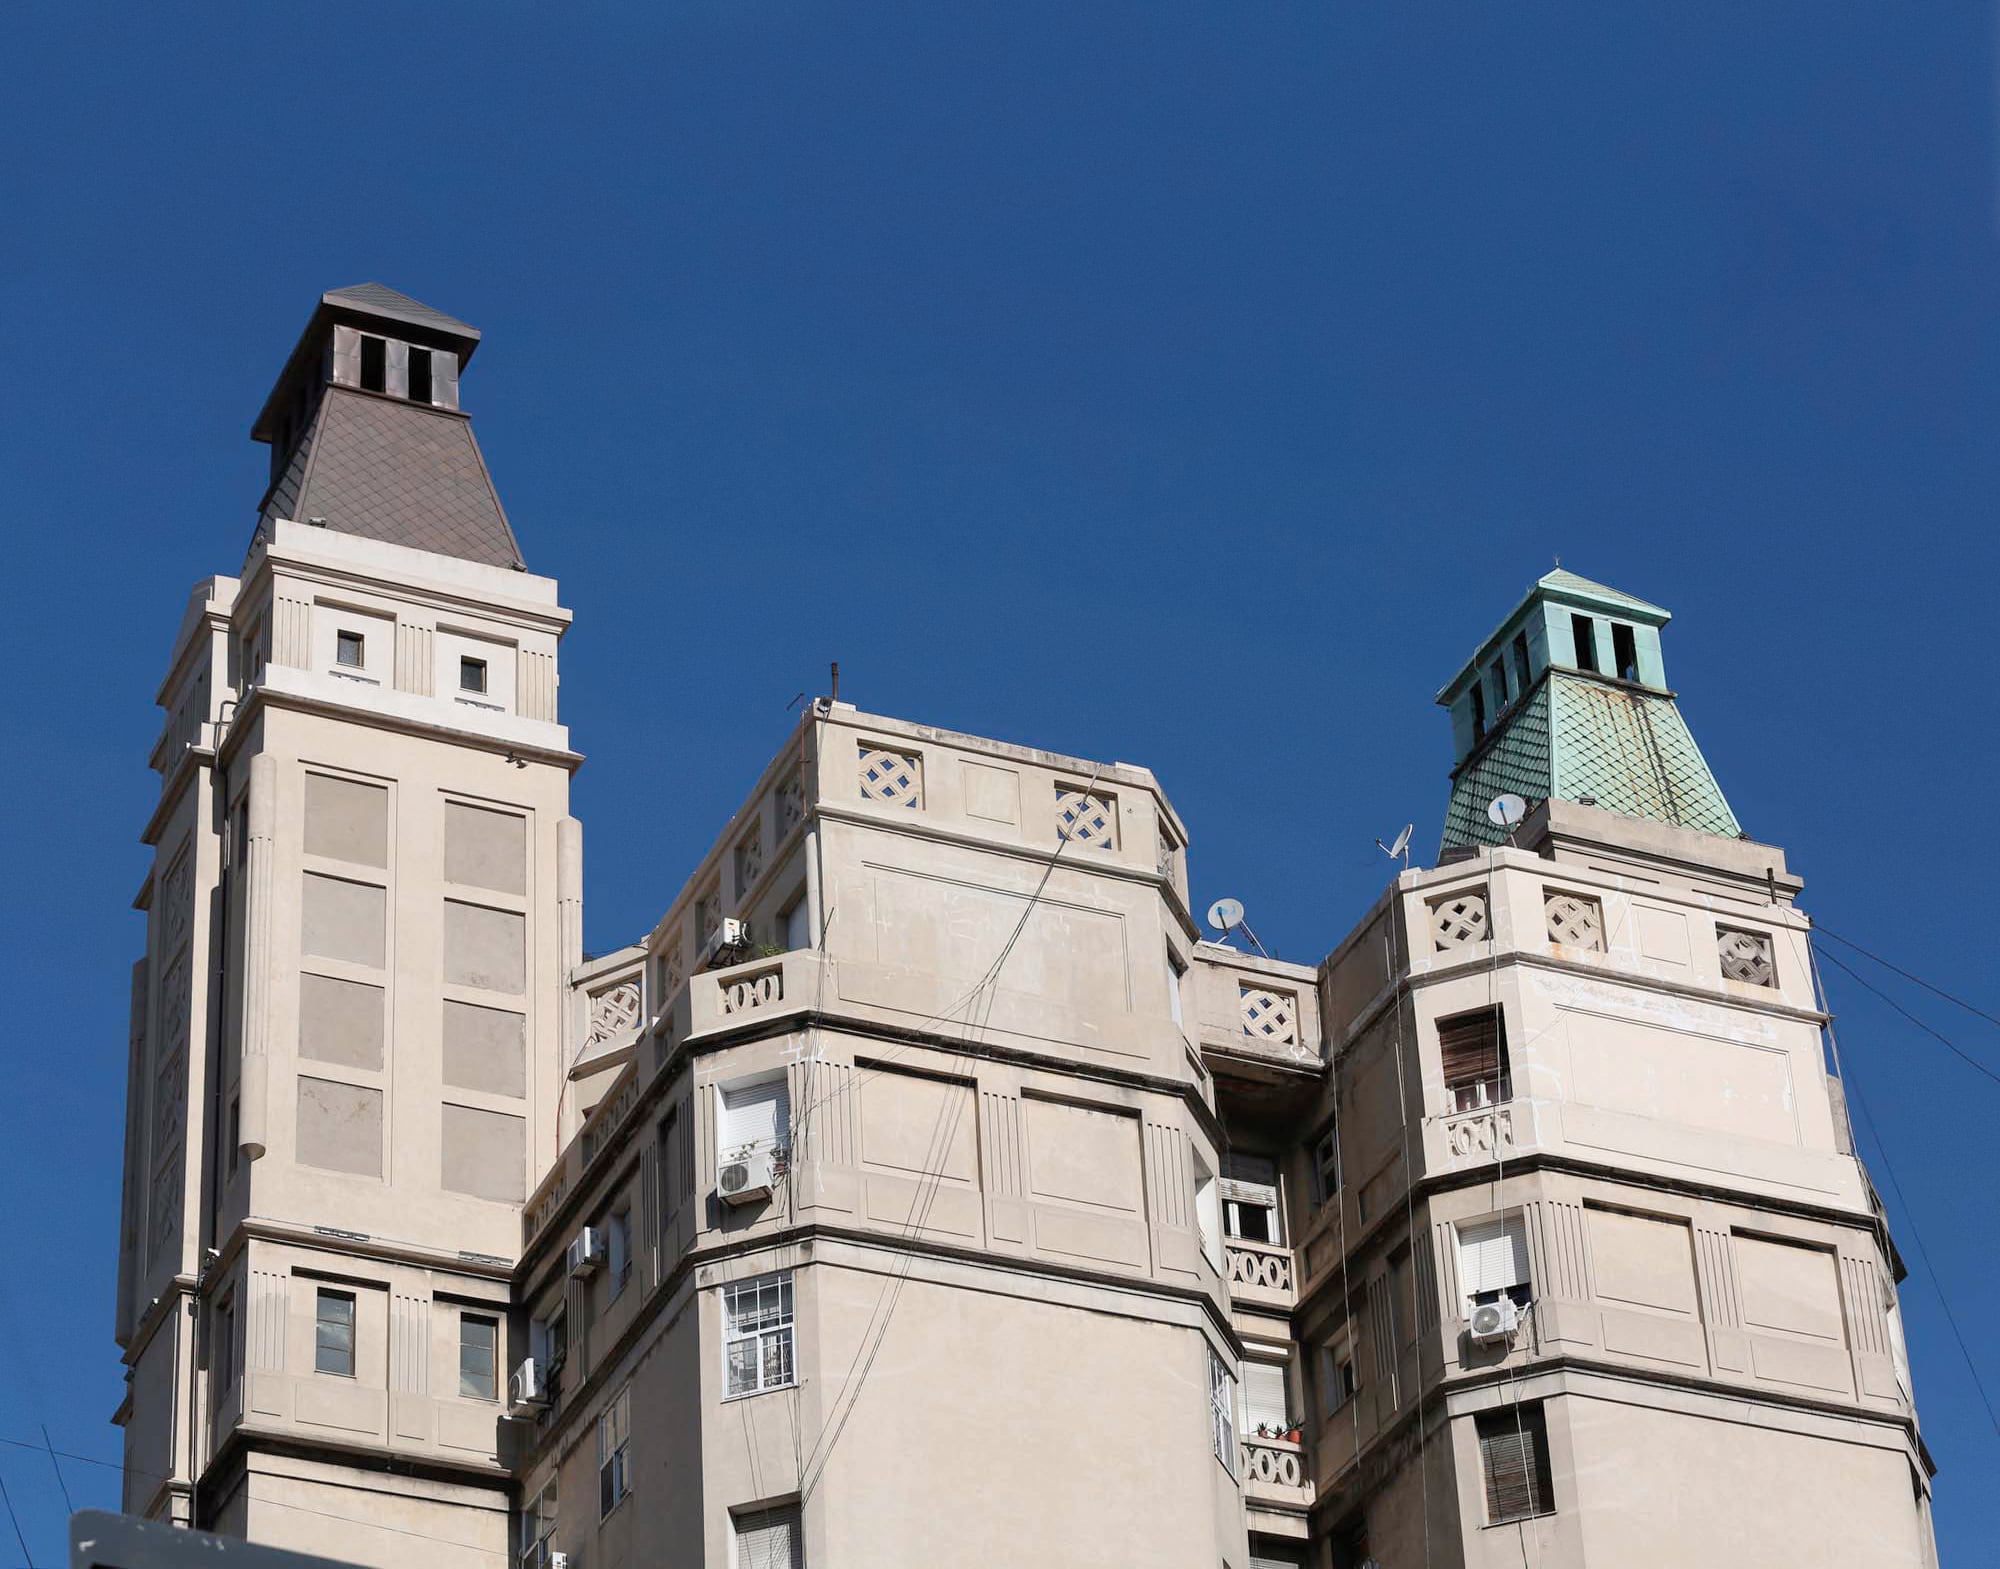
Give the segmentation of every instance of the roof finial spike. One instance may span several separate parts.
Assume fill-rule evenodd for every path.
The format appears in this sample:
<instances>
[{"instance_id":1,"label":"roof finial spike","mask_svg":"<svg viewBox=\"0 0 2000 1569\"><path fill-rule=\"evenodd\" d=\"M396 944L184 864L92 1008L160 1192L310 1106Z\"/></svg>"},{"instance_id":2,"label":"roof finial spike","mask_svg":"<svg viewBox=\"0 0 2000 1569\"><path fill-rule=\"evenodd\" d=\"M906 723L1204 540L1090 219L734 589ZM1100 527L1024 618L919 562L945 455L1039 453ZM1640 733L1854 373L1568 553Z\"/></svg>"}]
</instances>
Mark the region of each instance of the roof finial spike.
<instances>
[{"instance_id":1,"label":"roof finial spike","mask_svg":"<svg viewBox=\"0 0 2000 1569\"><path fill-rule=\"evenodd\" d=\"M1559 554L1554 555L1554 563L1556 568L1560 569L1562 566L1561 558Z\"/></svg>"}]
</instances>

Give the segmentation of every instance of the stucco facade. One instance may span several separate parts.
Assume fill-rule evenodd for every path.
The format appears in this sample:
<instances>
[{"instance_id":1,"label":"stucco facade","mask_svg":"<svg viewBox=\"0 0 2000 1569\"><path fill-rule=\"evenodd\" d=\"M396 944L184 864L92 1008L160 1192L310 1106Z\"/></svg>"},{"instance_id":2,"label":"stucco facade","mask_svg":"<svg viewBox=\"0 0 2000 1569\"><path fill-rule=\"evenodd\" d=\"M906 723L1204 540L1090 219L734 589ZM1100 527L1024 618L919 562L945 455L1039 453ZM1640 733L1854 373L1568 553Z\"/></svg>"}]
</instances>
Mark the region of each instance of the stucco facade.
<instances>
[{"instance_id":1,"label":"stucco facade","mask_svg":"<svg viewBox=\"0 0 2000 1569\"><path fill-rule=\"evenodd\" d=\"M364 1563L607 1569L650 1562L1087 1565L1929 1564L1928 1479L1894 1305L1898 1264L1826 1062L1798 885L1779 850L1689 824L1734 821L1664 689L1657 609L1572 577L1544 581L1445 694L1461 745L1456 798L1547 774L1526 821L1449 840L1437 868L1405 870L1321 965L1286 964L1207 938L1188 907L1188 832L1151 774L813 702L641 942L585 959L581 828L566 812L574 752L555 706L564 611L554 581L525 571L458 400L473 329L374 285L326 295L258 423L274 472L243 571L198 586L171 653L135 997L117 1333L129 1367L127 1508ZM1619 775L1588 754L1593 713L1665 747ZM1589 614L1608 668L1568 666L1560 639ZM1632 798L1593 806L1562 798L1565 777L1633 783ZM1524 736L1556 713L1567 764Z\"/></svg>"}]
</instances>

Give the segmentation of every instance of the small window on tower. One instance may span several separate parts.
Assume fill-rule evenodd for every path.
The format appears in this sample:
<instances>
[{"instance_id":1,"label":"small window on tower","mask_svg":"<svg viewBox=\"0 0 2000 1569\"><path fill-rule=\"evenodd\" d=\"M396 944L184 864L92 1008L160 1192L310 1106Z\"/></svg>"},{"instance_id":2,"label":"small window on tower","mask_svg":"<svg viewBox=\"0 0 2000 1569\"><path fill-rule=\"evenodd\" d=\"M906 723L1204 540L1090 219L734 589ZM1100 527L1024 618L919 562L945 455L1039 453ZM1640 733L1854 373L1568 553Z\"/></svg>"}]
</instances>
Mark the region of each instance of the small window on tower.
<instances>
[{"instance_id":1,"label":"small window on tower","mask_svg":"<svg viewBox=\"0 0 2000 1569\"><path fill-rule=\"evenodd\" d=\"M480 694L487 693L487 662L483 659L466 656L460 658L459 685L462 691Z\"/></svg>"},{"instance_id":2,"label":"small window on tower","mask_svg":"<svg viewBox=\"0 0 2000 1569\"><path fill-rule=\"evenodd\" d=\"M381 338L363 335L360 339L360 386L365 390L381 392L386 391L386 342Z\"/></svg>"},{"instance_id":3,"label":"small window on tower","mask_svg":"<svg viewBox=\"0 0 2000 1569\"><path fill-rule=\"evenodd\" d=\"M1599 671L1596 652L1594 625L1592 617L1581 615L1573 615L1572 624L1575 649L1576 668L1594 673Z\"/></svg>"},{"instance_id":4,"label":"small window on tower","mask_svg":"<svg viewBox=\"0 0 2000 1569\"><path fill-rule=\"evenodd\" d=\"M407 388L409 400L427 404L432 402L433 395L431 350L413 347L408 350L408 373Z\"/></svg>"},{"instance_id":5,"label":"small window on tower","mask_svg":"<svg viewBox=\"0 0 2000 1569\"><path fill-rule=\"evenodd\" d=\"M1486 707L1483 687L1476 679L1469 690L1472 722L1475 742L1483 741L1486 735L1487 725Z\"/></svg>"},{"instance_id":6,"label":"small window on tower","mask_svg":"<svg viewBox=\"0 0 2000 1569\"><path fill-rule=\"evenodd\" d=\"M358 632L341 630L336 634L336 662L344 667L361 669L364 665L364 635Z\"/></svg>"},{"instance_id":7,"label":"small window on tower","mask_svg":"<svg viewBox=\"0 0 2000 1569\"><path fill-rule=\"evenodd\" d=\"M1612 629L1616 672L1620 680L1637 682L1639 678L1636 651L1636 639L1634 631L1630 626L1614 623Z\"/></svg>"},{"instance_id":8,"label":"small window on tower","mask_svg":"<svg viewBox=\"0 0 2000 1569\"><path fill-rule=\"evenodd\" d=\"M1530 659L1527 635L1523 632L1515 635L1512 644L1517 689L1525 692L1530 682Z\"/></svg>"}]
</instances>

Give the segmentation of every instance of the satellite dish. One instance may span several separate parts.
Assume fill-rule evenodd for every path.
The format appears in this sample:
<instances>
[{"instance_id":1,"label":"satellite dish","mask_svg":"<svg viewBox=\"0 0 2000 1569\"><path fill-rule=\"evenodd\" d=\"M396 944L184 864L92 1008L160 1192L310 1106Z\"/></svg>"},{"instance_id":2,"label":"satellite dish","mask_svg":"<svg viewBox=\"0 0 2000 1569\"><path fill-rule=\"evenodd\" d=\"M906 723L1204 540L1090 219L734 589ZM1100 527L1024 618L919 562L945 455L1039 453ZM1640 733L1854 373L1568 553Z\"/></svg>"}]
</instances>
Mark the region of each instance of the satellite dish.
<instances>
[{"instance_id":1,"label":"satellite dish","mask_svg":"<svg viewBox=\"0 0 2000 1569\"><path fill-rule=\"evenodd\" d=\"M1217 900L1207 909L1206 922L1213 928L1225 934L1243 923L1245 912L1241 901L1226 897Z\"/></svg>"},{"instance_id":2,"label":"satellite dish","mask_svg":"<svg viewBox=\"0 0 2000 1569\"><path fill-rule=\"evenodd\" d=\"M1405 827L1391 844L1385 844L1379 838L1375 841L1377 845L1389 858L1394 859L1404 856L1413 833L1413 823Z\"/></svg>"},{"instance_id":3,"label":"satellite dish","mask_svg":"<svg viewBox=\"0 0 2000 1569\"><path fill-rule=\"evenodd\" d=\"M1524 820L1528 809L1526 801L1517 794L1505 793L1491 801L1487 809L1489 820L1497 826L1510 830Z\"/></svg>"}]
</instances>

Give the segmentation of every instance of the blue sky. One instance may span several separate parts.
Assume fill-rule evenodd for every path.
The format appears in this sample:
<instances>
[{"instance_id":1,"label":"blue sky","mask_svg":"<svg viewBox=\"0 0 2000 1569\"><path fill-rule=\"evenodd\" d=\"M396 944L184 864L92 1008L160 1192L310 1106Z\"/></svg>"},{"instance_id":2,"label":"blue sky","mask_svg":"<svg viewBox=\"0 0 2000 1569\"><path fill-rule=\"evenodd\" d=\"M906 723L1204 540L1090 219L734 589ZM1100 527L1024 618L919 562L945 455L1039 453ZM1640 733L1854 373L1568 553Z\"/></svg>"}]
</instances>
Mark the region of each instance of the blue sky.
<instances>
[{"instance_id":1,"label":"blue sky","mask_svg":"<svg viewBox=\"0 0 2000 1569\"><path fill-rule=\"evenodd\" d=\"M265 470L247 426L321 289L378 278L487 331L463 393L532 566L558 576L578 621L565 653L564 715L581 750L591 946L609 948L646 929L834 660L863 707L1156 769L1192 827L1196 899L1234 893L1278 952L1310 961L1334 946L1386 876L1373 840L1415 819L1419 850L1435 848L1450 755L1434 691L1551 559L1671 607L1666 669L1748 831L1786 847L1826 925L1995 1011L1992 595L2000 482L1994 24L1983 6L787 5L648 8L10 6L0 122L0 469L19 810L6 814L13 1124L0 1164L13 1201L0 1303L14 1374L0 1386L0 1435L110 1458L121 1378L110 1334L128 962L137 950L153 690L189 585L240 563ZM2000 1295L1991 1158L1997 1087L1834 972L1844 1054L1909 1202L1889 1199L1914 1274L1904 1290L1946 1563L1994 1562L1996 1438L1911 1243L1911 1211L1990 1386L2000 1390L1985 1304ZM58 1560L62 1504L46 1457L0 1447L0 1471L38 1565ZM1969 1051L2000 1068L2000 1030L1869 972ZM108 1470L67 1464L78 1503L114 1497Z\"/></svg>"}]
</instances>

